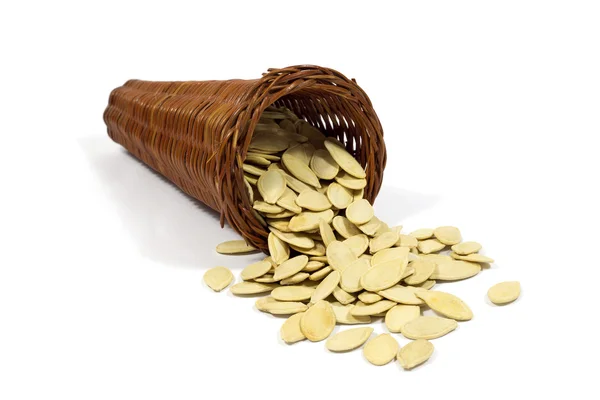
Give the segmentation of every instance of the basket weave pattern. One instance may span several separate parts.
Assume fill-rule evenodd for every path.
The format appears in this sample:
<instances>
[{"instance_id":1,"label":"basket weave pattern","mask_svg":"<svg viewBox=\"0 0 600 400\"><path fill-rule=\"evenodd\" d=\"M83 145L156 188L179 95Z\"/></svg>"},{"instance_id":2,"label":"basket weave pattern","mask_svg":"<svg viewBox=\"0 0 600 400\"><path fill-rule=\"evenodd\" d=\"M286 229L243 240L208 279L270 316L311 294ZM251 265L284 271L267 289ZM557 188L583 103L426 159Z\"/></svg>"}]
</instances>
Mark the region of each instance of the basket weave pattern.
<instances>
[{"instance_id":1,"label":"basket weave pattern","mask_svg":"<svg viewBox=\"0 0 600 400\"><path fill-rule=\"evenodd\" d=\"M380 188L386 161L386 152L381 124L366 93L353 81L334 70L315 66L294 66L281 69L271 69L259 79L249 80L158 82L131 80L112 91L104 114L109 136L139 159L174 183L185 192L220 213L222 227L225 221L251 244L265 251L268 232L255 217L244 185L242 165L255 127L264 109L270 105L285 106L320 130L326 135L338 138L365 168L367 175L365 198L373 202Z\"/></svg>"}]
</instances>

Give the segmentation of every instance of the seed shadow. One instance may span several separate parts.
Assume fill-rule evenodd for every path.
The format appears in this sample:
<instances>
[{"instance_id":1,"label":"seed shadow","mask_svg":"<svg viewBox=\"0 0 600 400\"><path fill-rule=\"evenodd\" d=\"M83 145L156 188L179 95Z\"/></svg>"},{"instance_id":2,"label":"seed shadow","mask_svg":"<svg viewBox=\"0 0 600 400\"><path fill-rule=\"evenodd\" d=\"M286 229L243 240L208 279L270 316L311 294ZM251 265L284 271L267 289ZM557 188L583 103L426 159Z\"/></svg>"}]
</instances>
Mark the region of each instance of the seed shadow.
<instances>
[{"instance_id":1,"label":"seed shadow","mask_svg":"<svg viewBox=\"0 0 600 400\"><path fill-rule=\"evenodd\" d=\"M220 217L218 213L183 192L175 185L114 143L107 137L93 136L78 139L78 143L99 183L116 210L127 232L143 257L166 264L187 267L205 265L231 265L231 258L216 253L215 246L225 240L239 239L239 235L225 224L225 229L220 229ZM237 262L242 266L247 260Z\"/></svg>"}]
</instances>

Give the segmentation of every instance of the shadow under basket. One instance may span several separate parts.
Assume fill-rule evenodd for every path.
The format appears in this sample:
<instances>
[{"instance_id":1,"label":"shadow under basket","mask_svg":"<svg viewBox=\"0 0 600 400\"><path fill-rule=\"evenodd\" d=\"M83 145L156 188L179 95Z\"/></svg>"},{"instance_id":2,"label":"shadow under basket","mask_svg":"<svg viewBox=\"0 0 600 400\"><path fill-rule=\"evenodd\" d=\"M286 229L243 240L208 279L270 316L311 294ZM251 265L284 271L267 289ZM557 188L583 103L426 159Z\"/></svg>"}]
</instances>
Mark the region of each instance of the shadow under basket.
<instances>
[{"instance_id":1,"label":"shadow under basket","mask_svg":"<svg viewBox=\"0 0 600 400\"><path fill-rule=\"evenodd\" d=\"M268 70L260 79L248 80L159 82L131 80L112 91L104 114L109 136L146 164L167 178L188 194L220 213L221 228L225 221L249 243L266 252L268 231L255 216L244 185L243 164L254 129L262 113L269 105L285 106L328 136L336 137L366 170L367 185L364 190L364 197L373 203L381 186L386 160L386 152L381 124L367 95L356 83L335 70L310 65Z\"/></svg>"}]
</instances>

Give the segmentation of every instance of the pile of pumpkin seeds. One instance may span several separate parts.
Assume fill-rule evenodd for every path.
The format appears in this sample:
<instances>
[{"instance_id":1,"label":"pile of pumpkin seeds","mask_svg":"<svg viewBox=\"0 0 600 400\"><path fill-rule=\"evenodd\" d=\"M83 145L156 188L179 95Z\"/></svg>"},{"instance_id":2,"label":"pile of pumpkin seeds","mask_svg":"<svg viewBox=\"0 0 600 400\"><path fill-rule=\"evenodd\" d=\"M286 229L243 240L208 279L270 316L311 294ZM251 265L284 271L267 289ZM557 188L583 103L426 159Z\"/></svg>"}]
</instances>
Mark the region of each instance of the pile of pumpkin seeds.
<instances>
[{"instance_id":1,"label":"pile of pumpkin seeds","mask_svg":"<svg viewBox=\"0 0 600 400\"><path fill-rule=\"evenodd\" d=\"M404 369L410 369L427 361L435 349L430 340L446 335L458 326L458 321L468 321L474 316L468 305L454 294L433 290L437 281L456 281L473 277L494 260L479 253L483 246L473 241L463 242L459 228L448 226L418 230L404 235L401 226L390 227L374 215L373 207L363 196L366 179L365 171L339 141L324 136L320 131L285 108L268 107L257 125L243 166L246 186L255 216L270 232L268 238L269 256L246 267L241 273L242 280L229 289L235 295L265 295L254 303L260 311L277 315L290 315L280 329L281 338L289 344L304 340L316 342L327 339L326 348L331 352L349 351L363 346L364 357L373 365L384 365L396 359ZM520 294L519 282L502 282L489 289L488 296L495 305L513 302ZM229 269L219 265L204 274L205 283L215 291L222 291L235 279ZM368 324L383 317L388 331L371 339L373 327L361 327L344 330L332 336L335 325ZM221 243L216 250L223 254L249 253L257 250L242 240ZM398 333L413 341L401 348L393 335ZM431 308L438 316L421 316L423 307Z\"/></svg>"}]
</instances>

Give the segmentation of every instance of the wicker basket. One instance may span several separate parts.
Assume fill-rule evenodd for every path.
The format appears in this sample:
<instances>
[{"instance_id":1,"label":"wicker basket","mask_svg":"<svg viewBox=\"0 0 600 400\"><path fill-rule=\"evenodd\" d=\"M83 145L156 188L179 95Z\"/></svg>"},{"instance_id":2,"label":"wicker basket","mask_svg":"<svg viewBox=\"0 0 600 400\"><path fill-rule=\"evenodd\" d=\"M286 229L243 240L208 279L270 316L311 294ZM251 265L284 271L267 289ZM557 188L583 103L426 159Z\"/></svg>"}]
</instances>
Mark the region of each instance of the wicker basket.
<instances>
[{"instance_id":1,"label":"wicker basket","mask_svg":"<svg viewBox=\"0 0 600 400\"><path fill-rule=\"evenodd\" d=\"M244 186L242 165L256 124L263 110L270 105L285 106L329 136L337 137L366 169L367 175L366 198L373 202L380 188L386 161L386 152L381 124L367 95L356 83L335 70L310 65L268 70L261 79L249 80L163 82L131 80L112 91L104 114L109 136L146 164L163 175L187 193L221 214L221 228L226 221L251 244L264 251L267 249L267 230L255 217Z\"/></svg>"}]
</instances>

